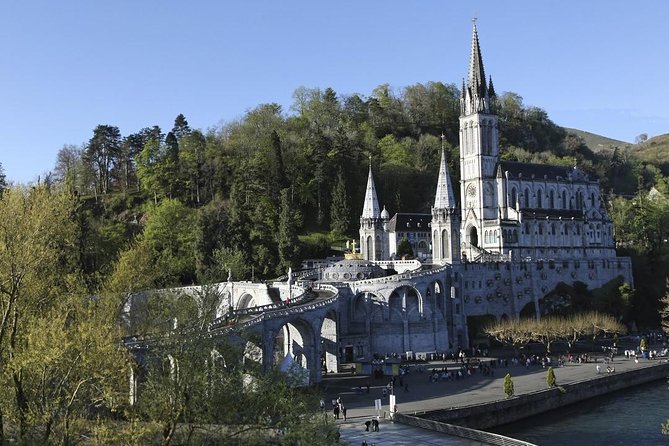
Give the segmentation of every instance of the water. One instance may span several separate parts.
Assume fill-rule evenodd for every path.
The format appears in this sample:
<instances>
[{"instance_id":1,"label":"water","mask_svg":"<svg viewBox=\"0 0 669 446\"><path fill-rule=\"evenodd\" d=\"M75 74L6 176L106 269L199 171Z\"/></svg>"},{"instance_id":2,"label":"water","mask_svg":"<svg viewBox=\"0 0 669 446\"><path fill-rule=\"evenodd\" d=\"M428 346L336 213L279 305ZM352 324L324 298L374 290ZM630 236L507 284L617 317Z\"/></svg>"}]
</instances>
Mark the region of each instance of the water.
<instances>
[{"instance_id":1,"label":"water","mask_svg":"<svg viewBox=\"0 0 669 446\"><path fill-rule=\"evenodd\" d=\"M510 424L496 428L494 432L533 443L540 446L624 446L650 446L669 445L669 437L661 434L661 424L669 420L669 393L667 382L663 380L599 397Z\"/></svg>"}]
</instances>

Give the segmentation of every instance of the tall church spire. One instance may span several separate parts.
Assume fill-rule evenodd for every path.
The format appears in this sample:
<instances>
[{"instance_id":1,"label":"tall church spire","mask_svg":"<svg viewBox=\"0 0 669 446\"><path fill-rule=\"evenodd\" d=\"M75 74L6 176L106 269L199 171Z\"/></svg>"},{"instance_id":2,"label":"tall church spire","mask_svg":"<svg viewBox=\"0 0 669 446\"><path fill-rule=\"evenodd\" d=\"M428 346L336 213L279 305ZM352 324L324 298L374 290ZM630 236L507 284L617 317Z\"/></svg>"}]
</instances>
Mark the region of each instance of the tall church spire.
<instances>
[{"instance_id":1,"label":"tall church spire","mask_svg":"<svg viewBox=\"0 0 669 446\"><path fill-rule=\"evenodd\" d=\"M452 185L448 168L446 161L445 151L443 143L445 137L442 133L442 141L441 160L437 187L434 205L434 209L446 209L455 208L456 205L453 192Z\"/></svg>"},{"instance_id":2,"label":"tall church spire","mask_svg":"<svg viewBox=\"0 0 669 446\"><path fill-rule=\"evenodd\" d=\"M371 156L370 159L369 171L363 210L362 214L362 218L380 218L380 209L376 192L372 171Z\"/></svg>"},{"instance_id":3,"label":"tall church spire","mask_svg":"<svg viewBox=\"0 0 669 446\"><path fill-rule=\"evenodd\" d=\"M461 110L463 116L469 115L475 113L491 113L489 91L487 85L476 24L476 19L473 19L473 26L469 70L467 84L464 89Z\"/></svg>"},{"instance_id":4,"label":"tall church spire","mask_svg":"<svg viewBox=\"0 0 669 446\"><path fill-rule=\"evenodd\" d=\"M476 94L480 97L487 96L486 80L479 42L476 24L476 18L473 21L473 28L471 48L470 62L468 82L468 87L472 93Z\"/></svg>"}]
</instances>

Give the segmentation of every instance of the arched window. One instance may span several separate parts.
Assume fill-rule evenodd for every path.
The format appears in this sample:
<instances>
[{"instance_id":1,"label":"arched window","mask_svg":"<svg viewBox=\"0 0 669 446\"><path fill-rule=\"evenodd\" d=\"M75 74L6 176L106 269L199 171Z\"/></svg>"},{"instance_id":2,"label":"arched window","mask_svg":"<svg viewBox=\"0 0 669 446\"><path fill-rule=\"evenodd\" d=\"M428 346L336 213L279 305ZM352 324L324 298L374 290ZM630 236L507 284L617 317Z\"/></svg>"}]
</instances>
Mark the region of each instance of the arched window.
<instances>
[{"instance_id":1,"label":"arched window","mask_svg":"<svg viewBox=\"0 0 669 446\"><path fill-rule=\"evenodd\" d=\"M449 257L450 253L450 249L449 236L448 232L444 229L442 232L442 257Z\"/></svg>"},{"instance_id":2,"label":"arched window","mask_svg":"<svg viewBox=\"0 0 669 446\"><path fill-rule=\"evenodd\" d=\"M562 194L562 209L567 209L567 195L566 191L563 191Z\"/></svg>"},{"instance_id":3,"label":"arched window","mask_svg":"<svg viewBox=\"0 0 669 446\"><path fill-rule=\"evenodd\" d=\"M551 223L551 225L552 235L556 235L556 225L555 223Z\"/></svg>"},{"instance_id":4,"label":"arched window","mask_svg":"<svg viewBox=\"0 0 669 446\"><path fill-rule=\"evenodd\" d=\"M495 230L493 234L493 238L492 242L496 244L498 241L499 234L497 230Z\"/></svg>"},{"instance_id":5,"label":"arched window","mask_svg":"<svg viewBox=\"0 0 669 446\"><path fill-rule=\"evenodd\" d=\"M524 207L526 208L530 208L530 195L529 190L527 187L524 192Z\"/></svg>"},{"instance_id":6,"label":"arched window","mask_svg":"<svg viewBox=\"0 0 669 446\"><path fill-rule=\"evenodd\" d=\"M512 243L517 243L518 241L518 234L517 230L514 229L513 232Z\"/></svg>"},{"instance_id":7,"label":"arched window","mask_svg":"<svg viewBox=\"0 0 669 446\"><path fill-rule=\"evenodd\" d=\"M549 207L552 209L556 208L555 207L555 194L554 190L551 190L550 192Z\"/></svg>"},{"instance_id":8,"label":"arched window","mask_svg":"<svg viewBox=\"0 0 669 446\"><path fill-rule=\"evenodd\" d=\"M529 235L530 233L530 227L529 222L526 222L525 225L525 234Z\"/></svg>"},{"instance_id":9,"label":"arched window","mask_svg":"<svg viewBox=\"0 0 669 446\"><path fill-rule=\"evenodd\" d=\"M595 205L595 195L593 191L591 194L590 200L591 202L591 207L594 207Z\"/></svg>"},{"instance_id":10,"label":"arched window","mask_svg":"<svg viewBox=\"0 0 669 446\"><path fill-rule=\"evenodd\" d=\"M488 136L487 138L488 144L488 153L492 155L493 147L493 127L492 122L489 121L487 128L487 132Z\"/></svg>"},{"instance_id":11,"label":"arched window","mask_svg":"<svg viewBox=\"0 0 669 446\"><path fill-rule=\"evenodd\" d=\"M517 192L514 186L511 191L511 196L510 207L516 208L517 202Z\"/></svg>"},{"instance_id":12,"label":"arched window","mask_svg":"<svg viewBox=\"0 0 669 446\"><path fill-rule=\"evenodd\" d=\"M539 235L542 235L543 233L543 223L539 223L538 227L538 231Z\"/></svg>"},{"instance_id":13,"label":"arched window","mask_svg":"<svg viewBox=\"0 0 669 446\"><path fill-rule=\"evenodd\" d=\"M537 192L537 208L542 208L542 200L543 192L540 188Z\"/></svg>"}]
</instances>

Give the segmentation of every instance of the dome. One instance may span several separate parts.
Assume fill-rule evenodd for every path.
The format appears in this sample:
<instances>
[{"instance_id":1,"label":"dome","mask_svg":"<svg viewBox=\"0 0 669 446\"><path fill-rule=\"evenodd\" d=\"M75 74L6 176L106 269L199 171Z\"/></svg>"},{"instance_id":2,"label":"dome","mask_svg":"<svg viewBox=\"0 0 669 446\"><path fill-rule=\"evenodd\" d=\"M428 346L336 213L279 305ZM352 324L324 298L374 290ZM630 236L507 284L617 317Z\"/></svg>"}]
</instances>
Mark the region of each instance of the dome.
<instances>
[{"instance_id":1,"label":"dome","mask_svg":"<svg viewBox=\"0 0 669 446\"><path fill-rule=\"evenodd\" d=\"M365 260L357 260L347 259L335 263L323 270L322 282L343 282L361 280L380 277L384 277L386 274L385 270L372 262Z\"/></svg>"},{"instance_id":2,"label":"dome","mask_svg":"<svg viewBox=\"0 0 669 446\"><path fill-rule=\"evenodd\" d=\"M387 220L390 218L389 212L386 209L384 205L382 212L381 213L381 218Z\"/></svg>"}]
</instances>

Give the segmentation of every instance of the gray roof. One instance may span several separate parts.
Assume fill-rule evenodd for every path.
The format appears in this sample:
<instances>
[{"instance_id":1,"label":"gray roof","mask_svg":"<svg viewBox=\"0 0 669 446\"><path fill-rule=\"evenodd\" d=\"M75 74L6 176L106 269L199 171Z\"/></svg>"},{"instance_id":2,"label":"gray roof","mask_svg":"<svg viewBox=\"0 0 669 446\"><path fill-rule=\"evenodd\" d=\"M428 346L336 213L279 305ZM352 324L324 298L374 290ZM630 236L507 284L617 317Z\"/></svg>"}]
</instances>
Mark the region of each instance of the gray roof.
<instances>
[{"instance_id":1,"label":"gray roof","mask_svg":"<svg viewBox=\"0 0 669 446\"><path fill-rule=\"evenodd\" d=\"M503 176L505 172L508 172L510 178L522 178L523 180L532 179L544 179L554 181L583 181L588 182L588 178L583 173L580 169L562 166L543 164L524 163L513 161L500 161L498 167L498 174Z\"/></svg>"},{"instance_id":2,"label":"gray roof","mask_svg":"<svg viewBox=\"0 0 669 446\"><path fill-rule=\"evenodd\" d=\"M396 213L389 221L388 226L389 232L430 232L431 214L413 213Z\"/></svg>"}]
</instances>

